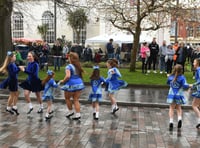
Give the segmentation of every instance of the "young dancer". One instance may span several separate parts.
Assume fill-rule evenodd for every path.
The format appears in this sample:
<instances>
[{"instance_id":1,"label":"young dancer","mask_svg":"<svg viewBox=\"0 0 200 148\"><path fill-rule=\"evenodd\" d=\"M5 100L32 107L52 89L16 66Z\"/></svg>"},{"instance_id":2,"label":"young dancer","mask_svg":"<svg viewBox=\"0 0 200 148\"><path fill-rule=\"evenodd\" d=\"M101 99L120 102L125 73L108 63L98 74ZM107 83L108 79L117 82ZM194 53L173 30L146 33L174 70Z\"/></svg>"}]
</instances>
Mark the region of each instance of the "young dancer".
<instances>
[{"instance_id":1,"label":"young dancer","mask_svg":"<svg viewBox=\"0 0 200 148\"><path fill-rule=\"evenodd\" d=\"M89 96L89 101L93 102L92 103L93 113L93 118L96 120L100 119L99 118L99 102L102 101L102 89L101 84L105 82L105 79L99 75L101 74L100 73L99 66L93 66L93 72L91 76L90 77L90 83L92 88L91 92Z\"/></svg>"},{"instance_id":2,"label":"young dancer","mask_svg":"<svg viewBox=\"0 0 200 148\"><path fill-rule=\"evenodd\" d=\"M198 122L196 126L197 130L198 129L200 128L200 109L199 111L200 103L200 59L198 58L199 59L195 59L193 63L194 69L196 69L195 75L196 83L195 82L192 86L192 89L196 89L195 90L192 94L192 95L194 98L192 103L192 107L198 118Z\"/></svg>"},{"instance_id":3,"label":"young dancer","mask_svg":"<svg viewBox=\"0 0 200 148\"><path fill-rule=\"evenodd\" d=\"M52 100L54 99L53 92L53 88L57 88L58 86L55 81L54 79L55 73L53 71L49 70L47 72L47 77L42 81L42 85L46 87L44 87L44 92L42 97L43 101L47 101L47 111L45 117L46 119L50 119L52 117L51 113L52 115Z\"/></svg>"},{"instance_id":4,"label":"young dancer","mask_svg":"<svg viewBox=\"0 0 200 148\"><path fill-rule=\"evenodd\" d=\"M64 94L67 107L67 113L66 117L69 118L74 114L72 106L72 101L70 100L71 96L73 98L74 106L76 113L74 118L73 116L73 120L79 120L81 117L80 110L80 106L79 99L81 94L81 90L85 87L83 82L82 77L83 70L80 63L78 54L77 54L74 52L70 52L68 56L68 59L70 64L67 65L65 69L65 75L64 79L59 82L64 84L61 88L63 91L64 89Z\"/></svg>"},{"instance_id":5,"label":"young dancer","mask_svg":"<svg viewBox=\"0 0 200 148\"><path fill-rule=\"evenodd\" d=\"M186 79L182 73L183 73L183 68L180 64L176 64L178 65L175 65L172 74L168 77L167 81L167 84L170 86L169 91L167 98L167 103L169 103L170 104L169 109L169 119L170 117L169 125L169 129L172 130L173 128L173 122L174 112L175 108L176 108L178 119L178 126L176 126L180 129L182 126L182 110L181 105L186 103L186 97L185 99L183 90L189 88L189 84L188 86Z\"/></svg>"},{"instance_id":6,"label":"young dancer","mask_svg":"<svg viewBox=\"0 0 200 148\"><path fill-rule=\"evenodd\" d=\"M43 106L41 96L41 90L43 90L43 89L40 78L38 77L39 69L39 65L37 61L37 57L35 53L32 51L30 51L27 57L28 63L27 67L21 66L18 67L25 73L28 74L28 78L23 82L19 85L24 89L24 93L25 99L26 99L29 106L29 111L26 113L29 114L32 112L33 108L33 106L31 102L30 95L31 92L34 92L40 105L40 107L38 111L36 112L41 113L43 112Z\"/></svg>"},{"instance_id":7,"label":"young dancer","mask_svg":"<svg viewBox=\"0 0 200 148\"><path fill-rule=\"evenodd\" d=\"M108 95L111 101L111 106L112 104L111 111L114 115L115 113L115 112L119 110L119 106L118 108L117 104L116 100L114 96L115 92L119 90L120 88L128 86L127 85L127 83L125 81L117 79L121 77L121 74L117 67L118 63L116 59L109 59L106 64L108 69L109 69L108 72L108 76L106 80L106 91L108 91Z\"/></svg>"},{"instance_id":8,"label":"young dancer","mask_svg":"<svg viewBox=\"0 0 200 148\"><path fill-rule=\"evenodd\" d=\"M7 72L8 74L8 78L3 81L0 85L0 88L6 88L8 86L10 93L7 104L6 111L12 114L16 113L16 115L20 115L19 114L17 107L17 101L19 93L18 92L18 72L21 70L16 66L15 62L16 60L16 56L13 52L9 51L8 50L6 58L1 68L0 69L0 73L6 74Z\"/></svg>"}]
</instances>

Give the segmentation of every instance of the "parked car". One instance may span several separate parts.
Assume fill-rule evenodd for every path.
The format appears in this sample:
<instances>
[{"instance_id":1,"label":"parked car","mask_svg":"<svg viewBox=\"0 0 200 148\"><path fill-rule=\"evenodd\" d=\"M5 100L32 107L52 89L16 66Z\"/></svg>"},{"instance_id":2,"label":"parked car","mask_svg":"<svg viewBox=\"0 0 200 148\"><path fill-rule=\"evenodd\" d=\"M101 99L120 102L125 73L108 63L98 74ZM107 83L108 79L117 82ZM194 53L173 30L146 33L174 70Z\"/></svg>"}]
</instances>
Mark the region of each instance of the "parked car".
<instances>
[{"instance_id":1,"label":"parked car","mask_svg":"<svg viewBox=\"0 0 200 148\"><path fill-rule=\"evenodd\" d=\"M18 45L16 45L15 48L15 50L18 50L21 54L22 59L25 60L27 57L27 55L29 51L29 46L22 44Z\"/></svg>"}]
</instances>

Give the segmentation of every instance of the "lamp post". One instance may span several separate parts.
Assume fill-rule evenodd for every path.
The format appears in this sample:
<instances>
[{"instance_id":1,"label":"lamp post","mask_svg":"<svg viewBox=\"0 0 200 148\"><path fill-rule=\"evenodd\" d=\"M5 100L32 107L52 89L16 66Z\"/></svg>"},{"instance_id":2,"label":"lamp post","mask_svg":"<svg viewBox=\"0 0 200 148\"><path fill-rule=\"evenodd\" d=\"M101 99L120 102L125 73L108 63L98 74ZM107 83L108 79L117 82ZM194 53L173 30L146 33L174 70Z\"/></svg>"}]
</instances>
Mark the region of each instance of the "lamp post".
<instances>
[{"instance_id":1,"label":"lamp post","mask_svg":"<svg viewBox=\"0 0 200 148\"><path fill-rule=\"evenodd\" d=\"M179 41L177 40L178 36L178 19L176 14L175 27L175 42ZM176 0L176 5L178 8L179 4L179 0Z\"/></svg>"},{"instance_id":2,"label":"lamp post","mask_svg":"<svg viewBox=\"0 0 200 148\"><path fill-rule=\"evenodd\" d=\"M56 5L56 0L54 0L54 40L58 39L57 38L57 13L56 10L57 12Z\"/></svg>"}]
</instances>

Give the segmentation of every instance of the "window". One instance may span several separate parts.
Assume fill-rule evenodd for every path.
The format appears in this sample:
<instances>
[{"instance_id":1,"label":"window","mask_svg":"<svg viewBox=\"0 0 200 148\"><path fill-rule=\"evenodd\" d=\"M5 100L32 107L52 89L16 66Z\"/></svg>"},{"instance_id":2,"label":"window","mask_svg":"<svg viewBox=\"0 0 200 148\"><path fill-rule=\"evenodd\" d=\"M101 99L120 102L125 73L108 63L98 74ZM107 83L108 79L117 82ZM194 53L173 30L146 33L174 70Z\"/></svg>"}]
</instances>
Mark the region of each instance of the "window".
<instances>
[{"instance_id":1,"label":"window","mask_svg":"<svg viewBox=\"0 0 200 148\"><path fill-rule=\"evenodd\" d=\"M200 37L200 27L199 25L196 29L196 36L199 37Z\"/></svg>"},{"instance_id":2,"label":"window","mask_svg":"<svg viewBox=\"0 0 200 148\"><path fill-rule=\"evenodd\" d=\"M194 35L194 31L192 26L189 26L188 29L188 35L189 37L193 37Z\"/></svg>"},{"instance_id":3,"label":"window","mask_svg":"<svg viewBox=\"0 0 200 148\"><path fill-rule=\"evenodd\" d=\"M14 12L12 16L12 37L15 38L22 38L24 37L24 33L23 20L23 16L21 12Z\"/></svg>"},{"instance_id":4,"label":"window","mask_svg":"<svg viewBox=\"0 0 200 148\"><path fill-rule=\"evenodd\" d=\"M82 30L81 28L80 35L80 42L83 46L85 44L86 36L86 25ZM78 43L78 40L77 35L75 31L73 31L73 41L74 43Z\"/></svg>"},{"instance_id":5,"label":"window","mask_svg":"<svg viewBox=\"0 0 200 148\"><path fill-rule=\"evenodd\" d=\"M45 40L49 43L54 43L55 39L54 38L54 18L53 14L49 11L45 11L42 16L42 24L47 24L48 28L48 30L46 35L46 39Z\"/></svg>"}]
</instances>

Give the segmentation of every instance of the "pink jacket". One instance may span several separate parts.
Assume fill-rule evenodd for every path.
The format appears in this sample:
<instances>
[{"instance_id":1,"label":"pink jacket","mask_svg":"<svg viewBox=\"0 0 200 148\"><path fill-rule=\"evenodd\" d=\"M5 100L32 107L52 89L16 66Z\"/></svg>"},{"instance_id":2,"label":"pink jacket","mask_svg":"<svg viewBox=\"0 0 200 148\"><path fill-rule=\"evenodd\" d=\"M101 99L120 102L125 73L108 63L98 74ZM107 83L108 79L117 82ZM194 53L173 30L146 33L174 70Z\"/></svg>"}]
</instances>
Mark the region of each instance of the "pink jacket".
<instances>
[{"instance_id":1,"label":"pink jacket","mask_svg":"<svg viewBox=\"0 0 200 148\"><path fill-rule=\"evenodd\" d=\"M147 57L146 52L146 51L150 52L150 49L148 47L144 46L142 46L140 50L141 58L146 58Z\"/></svg>"}]
</instances>

